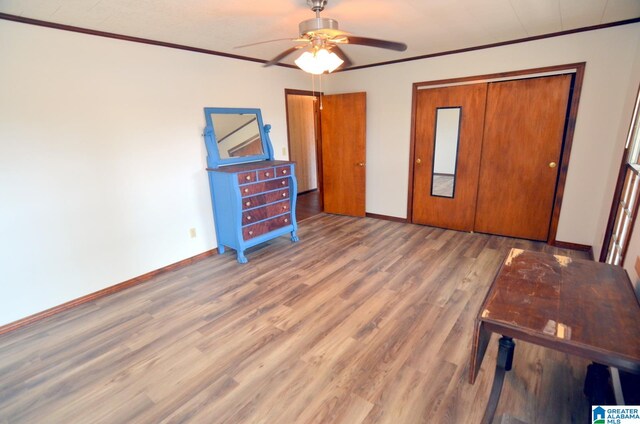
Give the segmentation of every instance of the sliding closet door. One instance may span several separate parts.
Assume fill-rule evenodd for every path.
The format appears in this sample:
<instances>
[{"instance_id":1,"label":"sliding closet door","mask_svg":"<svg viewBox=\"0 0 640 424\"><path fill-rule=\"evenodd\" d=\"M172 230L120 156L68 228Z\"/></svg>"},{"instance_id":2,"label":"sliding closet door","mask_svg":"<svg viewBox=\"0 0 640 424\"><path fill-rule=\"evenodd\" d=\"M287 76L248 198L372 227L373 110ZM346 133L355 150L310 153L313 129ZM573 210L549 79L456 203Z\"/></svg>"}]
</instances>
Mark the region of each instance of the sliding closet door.
<instances>
[{"instance_id":1,"label":"sliding closet door","mask_svg":"<svg viewBox=\"0 0 640 424\"><path fill-rule=\"evenodd\" d=\"M488 91L475 223L475 231L536 240L547 240L553 205L560 161L571 81L571 75L559 75L548 77L490 83Z\"/></svg>"},{"instance_id":2,"label":"sliding closet door","mask_svg":"<svg viewBox=\"0 0 640 424\"><path fill-rule=\"evenodd\" d=\"M487 83L420 90L416 92L415 128L413 176L413 197L412 222L421 224L466 231L473 231L474 213L476 204L477 184L482 138L484 111Z\"/></svg>"}]
</instances>

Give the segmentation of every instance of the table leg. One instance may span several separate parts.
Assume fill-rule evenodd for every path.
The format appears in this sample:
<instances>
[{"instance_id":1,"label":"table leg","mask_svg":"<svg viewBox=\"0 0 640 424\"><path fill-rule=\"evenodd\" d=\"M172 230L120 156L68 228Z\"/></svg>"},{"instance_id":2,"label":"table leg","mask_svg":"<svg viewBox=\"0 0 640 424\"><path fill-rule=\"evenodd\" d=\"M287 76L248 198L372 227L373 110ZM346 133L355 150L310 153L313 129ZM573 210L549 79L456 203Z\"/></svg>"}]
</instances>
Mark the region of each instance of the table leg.
<instances>
[{"instance_id":1,"label":"table leg","mask_svg":"<svg viewBox=\"0 0 640 424\"><path fill-rule=\"evenodd\" d=\"M616 405L626 405L624 398L624 395L622 389L620 377L618 368L613 367L609 367L609 370L611 377L615 401Z\"/></svg>"},{"instance_id":2,"label":"table leg","mask_svg":"<svg viewBox=\"0 0 640 424\"><path fill-rule=\"evenodd\" d=\"M499 341L499 346L493 383L488 403L482 421L483 424L490 424L493 420L494 416L500 396L506 371L511 371L515 345L511 337L502 336Z\"/></svg>"},{"instance_id":3,"label":"table leg","mask_svg":"<svg viewBox=\"0 0 640 424\"><path fill-rule=\"evenodd\" d=\"M469 375L469 383L474 384L484 357L487 347L491 337L491 333L485 329L482 321L477 320L475 325L474 336L472 342L472 349L470 358Z\"/></svg>"}]
</instances>

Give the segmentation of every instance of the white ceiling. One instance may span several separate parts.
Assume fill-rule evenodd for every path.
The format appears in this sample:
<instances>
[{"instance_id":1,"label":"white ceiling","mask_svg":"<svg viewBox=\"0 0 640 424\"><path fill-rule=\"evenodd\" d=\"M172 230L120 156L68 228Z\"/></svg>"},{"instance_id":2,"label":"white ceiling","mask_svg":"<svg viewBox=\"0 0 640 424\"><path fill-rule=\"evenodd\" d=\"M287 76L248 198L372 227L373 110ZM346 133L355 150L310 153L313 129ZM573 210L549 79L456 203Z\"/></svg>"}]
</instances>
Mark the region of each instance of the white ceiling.
<instances>
[{"instance_id":1,"label":"white ceiling","mask_svg":"<svg viewBox=\"0 0 640 424\"><path fill-rule=\"evenodd\" d=\"M408 50L401 52L351 45L343 48L357 66L483 45L636 18L640 17L640 0L330 0L322 16L338 20L341 29L360 36L406 42ZM233 46L271 39L298 37L298 22L315 17L304 0L0 0L0 12L38 20L172 43L261 59L269 59L294 44L284 41L237 49ZM291 64L296 54L285 61Z\"/></svg>"}]
</instances>

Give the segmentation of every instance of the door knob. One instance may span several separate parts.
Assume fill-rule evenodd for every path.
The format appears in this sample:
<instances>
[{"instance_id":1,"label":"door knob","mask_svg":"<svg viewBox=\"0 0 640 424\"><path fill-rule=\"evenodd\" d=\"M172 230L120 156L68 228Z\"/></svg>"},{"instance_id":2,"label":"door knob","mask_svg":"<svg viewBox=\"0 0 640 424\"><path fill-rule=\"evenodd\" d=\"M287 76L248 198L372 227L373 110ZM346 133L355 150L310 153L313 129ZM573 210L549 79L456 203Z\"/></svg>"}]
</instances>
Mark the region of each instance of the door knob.
<instances>
[{"instance_id":1,"label":"door knob","mask_svg":"<svg viewBox=\"0 0 640 424\"><path fill-rule=\"evenodd\" d=\"M551 168L554 168L558 165L554 162L550 162L548 166Z\"/></svg>"},{"instance_id":2,"label":"door knob","mask_svg":"<svg viewBox=\"0 0 640 424\"><path fill-rule=\"evenodd\" d=\"M422 163L422 162L420 158L416 159L416 164L418 164L418 165Z\"/></svg>"},{"instance_id":3,"label":"door knob","mask_svg":"<svg viewBox=\"0 0 640 424\"><path fill-rule=\"evenodd\" d=\"M365 163L364 162L360 162L359 161L358 166L363 167L364 167Z\"/></svg>"}]
</instances>

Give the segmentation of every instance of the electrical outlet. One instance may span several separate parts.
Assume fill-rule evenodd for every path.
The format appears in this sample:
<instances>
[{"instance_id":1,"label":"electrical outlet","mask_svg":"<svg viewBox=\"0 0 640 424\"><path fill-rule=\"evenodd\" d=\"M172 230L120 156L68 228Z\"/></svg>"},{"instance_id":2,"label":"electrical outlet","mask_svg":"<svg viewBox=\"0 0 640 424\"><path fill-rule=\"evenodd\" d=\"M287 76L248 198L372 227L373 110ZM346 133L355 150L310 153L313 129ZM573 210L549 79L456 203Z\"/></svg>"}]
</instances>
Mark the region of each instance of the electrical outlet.
<instances>
[{"instance_id":1,"label":"electrical outlet","mask_svg":"<svg viewBox=\"0 0 640 424\"><path fill-rule=\"evenodd\" d=\"M286 156L287 154L287 149L288 148L284 147L283 146L282 151L283 156Z\"/></svg>"},{"instance_id":2,"label":"electrical outlet","mask_svg":"<svg viewBox=\"0 0 640 424\"><path fill-rule=\"evenodd\" d=\"M189 230L189 234L191 238L195 238L196 236L196 229L194 228L190 228Z\"/></svg>"}]
</instances>

